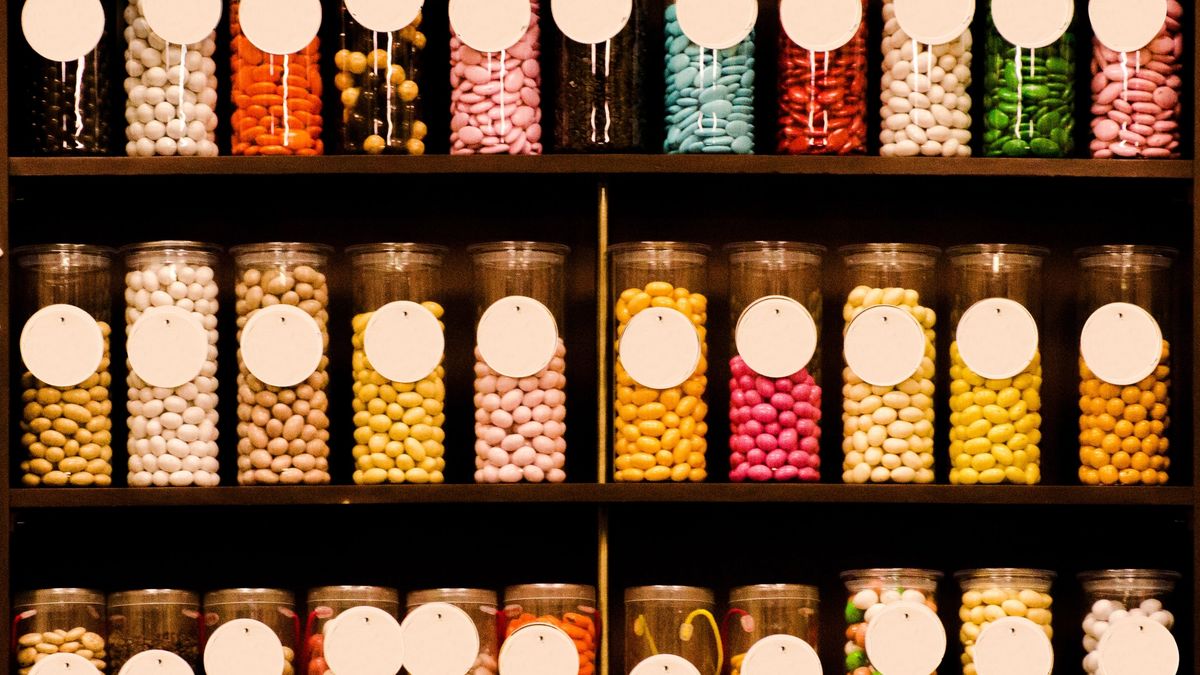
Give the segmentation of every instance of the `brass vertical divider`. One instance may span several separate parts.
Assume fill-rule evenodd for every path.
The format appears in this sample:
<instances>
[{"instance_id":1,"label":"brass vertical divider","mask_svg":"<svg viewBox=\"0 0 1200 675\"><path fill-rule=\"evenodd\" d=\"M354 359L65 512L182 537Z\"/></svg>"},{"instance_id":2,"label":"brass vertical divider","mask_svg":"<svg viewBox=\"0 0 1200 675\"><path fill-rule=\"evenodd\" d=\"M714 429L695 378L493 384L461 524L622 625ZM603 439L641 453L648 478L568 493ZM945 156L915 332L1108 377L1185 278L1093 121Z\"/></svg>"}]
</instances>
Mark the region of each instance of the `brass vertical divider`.
<instances>
[{"instance_id":1,"label":"brass vertical divider","mask_svg":"<svg viewBox=\"0 0 1200 675\"><path fill-rule=\"evenodd\" d=\"M608 467L608 452L607 445L611 398L609 390L609 362L608 351L610 347L609 330L609 269L607 257L608 241L608 185L602 178L598 184L597 241L597 360L599 399L597 425L597 483L602 484L607 483ZM597 591L601 623L600 630L600 675L609 675L611 658L609 638L610 626L608 550L608 506L601 502L598 506L598 546Z\"/></svg>"}]
</instances>

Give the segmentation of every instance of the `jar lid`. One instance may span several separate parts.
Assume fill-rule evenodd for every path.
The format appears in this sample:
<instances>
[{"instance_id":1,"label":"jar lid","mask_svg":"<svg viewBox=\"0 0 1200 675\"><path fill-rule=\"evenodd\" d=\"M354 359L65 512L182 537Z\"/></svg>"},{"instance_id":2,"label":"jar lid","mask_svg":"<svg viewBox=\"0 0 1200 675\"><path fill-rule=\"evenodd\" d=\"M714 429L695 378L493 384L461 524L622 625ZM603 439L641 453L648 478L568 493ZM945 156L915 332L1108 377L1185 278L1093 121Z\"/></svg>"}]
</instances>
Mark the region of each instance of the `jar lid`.
<instances>
[{"instance_id":1,"label":"jar lid","mask_svg":"<svg viewBox=\"0 0 1200 675\"><path fill-rule=\"evenodd\" d=\"M1140 266L1156 268L1169 268L1174 258L1178 257L1180 251L1170 247L1146 245L1103 245L1078 249L1074 252L1083 268Z\"/></svg>"},{"instance_id":2,"label":"jar lid","mask_svg":"<svg viewBox=\"0 0 1200 675\"><path fill-rule=\"evenodd\" d=\"M387 603L399 605L399 594L397 590L390 588L373 586L353 585L335 585L329 586L315 587L309 590L307 596L307 602L310 607L324 602L339 601Z\"/></svg>"},{"instance_id":3,"label":"jar lid","mask_svg":"<svg viewBox=\"0 0 1200 675\"><path fill-rule=\"evenodd\" d=\"M103 605L105 601L105 596L103 592L97 590L80 588L50 588L33 590L19 593L15 596L14 607L21 607L54 604L96 604Z\"/></svg>"},{"instance_id":4,"label":"jar lid","mask_svg":"<svg viewBox=\"0 0 1200 675\"><path fill-rule=\"evenodd\" d=\"M715 604L714 592L709 589L698 587L674 585L651 585L629 588L625 590L624 598L626 603L644 601L679 601L703 604Z\"/></svg>"},{"instance_id":5,"label":"jar lid","mask_svg":"<svg viewBox=\"0 0 1200 675\"><path fill-rule=\"evenodd\" d=\"M954 246L947 249L945 253L951 263L958 266L977 265L993 266L993 256L1002 256L1005 260L1005 264L1025 264L1031 266L1040 266L1043 259L1051 254L1047 247L1019 244L999 244L975 244Z\"/></svg>"},{"instance_id":6,"label":"jar lid","mask_svg":"<svg viewBox=\"0 0 1200 675\"><path fill-rule=\"evenodd\" d=\"M1084 572L1077 576L1086 591L1115 591L1119 592L1136 591L1152 591L1162 593L1169 593L1173 591L1177 582L1181 579L1181 574L1175 571L1147 569L1109 569Z\"/></svg>"},{"instance_id":7,"label":"jar lid","mask_svg":"<svg viewBox=\"0 0 1200 675\"><path fill-rule=\"evenodd\" d=\"M752 600L795 600L815 603L819 601L819 591L816 586L796 584L760 584L743 586L734 588L730 591L729 600L731 604L742 603Z\"/></svg>"},{"instance_id":8,"label":"jar lid","mask_svg":"<svg viewBox=\"0 0 1200 675\"><path fill-rule=\"evenodd\" d=\"M491 590L462 588L442 588L415 591L408 593L406 600L407 607L411 608L434 602L444 602L452 604L475 604L495 606L498 602L497 593Z\"/></svg>"},{"instance_id":9,"label":"jar lid","mask_svg":"<svg viewBox=\"0 0 1200 675\"><path fill-rule=\"evenodd\" d=\"M28 269L48 267L55 268L79 268L102 269L109 267L117 252L115 248L85 244L56 243L22 246L13 249L12 254L20 267Z\"/></svg>"},{"instance_id":10,"label":"jar lid","mask_svg":"<svg viewBox=\"0 0 1200 675\"><path fill-rule=\"evenodd\" d=\"M785 262L820 265L823 255L829 250L824 246L810 243L787 241L748 241L728 244L724 248L728 254L732 264L757 263L767 265L779 262Z\"/></svg>"},{"instance_id":11,"label":"jar lid","mask_svg":"<svg viewBox=\"0 0 1200 675\"><path fill-rule=\"evenodd\" d=\"M190 591L175 589L138 589L118 592L109 595L108 604L109 608L143 605L184 605L199 606L200 599L197 593Z\"/></svg>"},{"instance_id":12,"label":"jar lid","mask_svg":"<svg viewBox=\"0 0 1200 675\"><path fill-rule=\"evenodd\" d=\"M596 601L596 590L594 586L571 584L553 583L549 584L528 584L509 586L504 591L504 603L508 604L521 601L569 599L580 600L593 605Z\"/></svg>"},{"instance_id":13,"label":"jar lid","mask_svg":"<svg viewBox=\"0 0 1200 675\"><path fill-rule=\"evenodd\" d=\"M944 575L940 571L918 568L867 568L841 572L840 577L847 586L856 581L876 579L899 586L912 586L922 582L934 587Z\"/></svg>"},{"instance_id":14,"label":"jar lid","mask_svg":"<svg viewBox=\"0 0 1200 675\"><path fill-rule=\"evenodd\" d=\"M239 603L262 604L276 604L294 607L295 601L293 593L287 590L263 588L233 588L208 592L204 597L204 603L205 607Z\"/></svg>"},{"instance_id":15,"label":"jar lid","mask_svg":"<svg viewBox=\"0 0 1200 675\"><path fill-rule=\"evenodd\" d=\"M956 572L955 577L963 588L1000 585L1022 586L1022 585L1048 589L1058 575L1054 571L1028 568L979 568Z\"/></svg>"}]
</instances>

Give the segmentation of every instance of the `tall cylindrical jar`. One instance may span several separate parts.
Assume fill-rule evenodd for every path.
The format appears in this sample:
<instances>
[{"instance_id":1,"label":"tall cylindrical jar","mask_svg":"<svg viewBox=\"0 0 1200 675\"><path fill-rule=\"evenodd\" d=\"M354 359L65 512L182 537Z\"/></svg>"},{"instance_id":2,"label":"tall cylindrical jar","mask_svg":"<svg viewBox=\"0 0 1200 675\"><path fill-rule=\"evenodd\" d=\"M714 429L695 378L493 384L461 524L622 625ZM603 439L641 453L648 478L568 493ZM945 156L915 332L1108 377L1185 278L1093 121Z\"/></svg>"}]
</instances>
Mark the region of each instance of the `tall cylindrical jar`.
<instances>
[{"instance_id":1,"label":"tall cylindrical jar","mask_svg":"<svg viewBox=\"0 0 1200 675\"><path fill-rule=\"evenodd\" d=\"M708 406L704 398L708 383L706 274L709 246L677 242L631 242L611 247L614 330L614 476L617 481L702 481L707 478L706 443Z\"/></svg>"},{"instance_id":2,"label":"tall cylindrical jar","mask_svg":"<svg viewBox=\"0 0 1200 675\"><path fill-rule=\"evenodd\" d=\"M1004 664L1011 644L1020 644L1026 658L1037 664L1031 671L1050 671L1053 666L1053 649L1050 641L1053 636L1051 587L1056 576L1052 571L1016 568L988 568L963 571L956 574L963 593L959 614L961 622L960 637L964 675L975 673L979 663L987 662L993 669ZM1001 643L987 645L988 629L994 625L1002 626L1005 637Z\"/></svg>"},{"instance_id":3,"label":"tall cylindrical jar","mask_svg":"<svg viewBox=\"0 0 1200 675\"><path fill-rule=\"evenodd\" d=\"M307 614L304 653L308 675L326 675L332 672L325 660L324 646L325 632L332 621L345 611L361 606L372 607L383 610L395 618L400 617L399 594L395 589L370 586L324 586L310 589L307 596Z\"/></svg>"},{"instance_id":4,"label":"tall cylindrical jar","mask_svg":"<svg viewBox=\"0 0 1200 675\"><path fill-rule=\"evenodd\" d=\"M819 450L822 389L819 384L819 339L823 300L821 291L823 247L799 242L761 242L729 244L731 332L730 391L730 479L734 481L819 481Z\"/></svg>"},{"instance_id":5,"label":"tall cylindrical jar","mask_svg":"<svg viewBox=\"0 0 1200 675\"><path fill-rule=\"evenodd\" d=\"M565 265L570 249L562 244L510 241L475 245L467 249L472 259L476 315L476 339L474 375L476 483L559 482L565 481L566 413L565 341L563 336L566 280Z\"/></svg>"},{"instance_id":6,"label":"tall cylindrical jar","mask_svg":"<svg viewBox=\"0 0 1200 675\"><path fill-rule=\"evenodd\" d=\"M624 662L627 675L642 662L650 658L661 659L668 655L684 659L704 675L721 672L723 665L720 631L715 616L716 606L713 592L709 589L685 586L643 586L626 589L624 597L625 607Z\"/></svg>"},{"instance_id":7,"label":"tall cylindrical jar","mask_svg":"<svg viewBox=\"0 0 1200 675\"><path fill-rule=\"evenodd\" d=\"M1040 483L1041 399L1042 370L1039 341L1042 262L1050 252L1045 248L1006 244L983 244L954 247L946 251L951 270L953 340L950 350L950 483L955 484Z\"/></svg>"},{"instance_id":8,"label":"tall cylindrical jar","mask_svg":"<svg viewBox=\"0 0 1200 675\"><path fill-rule=\"evenodd\" d=\"M102 673L110 672L108 666L105 595L99 591L76 588L53 588L18 593L13 600L13 625L12 636L16 667L13 671L20 675L28 675L42 654L56 653L65 644L73 643L74 653L88 660Z\"/></svg>"},{"instance_id":9,"label":"tall cylindrical jar","mask_svg":"<svg viewBox=\"0 0 1200 675\"><path fill-rule=\"evenodd\" d=\"M21 460L22 486L109 486L112 481L111 417L110 326L113 249L77 244L53 244L18 248L13 252L19 272L20 314L24 323L19 342L23 366L21 377L21 444L25 452Z\"/></svg>"},{"instance_id":10,"label":"tall cylindrical jar","mask_svg":"<svg viewBox=\"0 0 1200 675\"><path fill-rule=\"evenodd\" d=\"M194 592L174 589L145 589L112 593L108 599L108 623L109 627L108 652L112 671L118 673L129 659L146 650L163 650L179 656L194 669L199 667L201 627L200 597Z\"/></svg>"},{"instance_id":11,"label":"tall cylindrical jar","mask_svg":"<svg viewBox=\"0 0 1200 675\"><path fill-rule=\"evenodd\" d=\"M524 2L493 3L489 0L453 0L449 5L451 29L450 48L451 119L450 153L462 155L484 154L537 155L543 151L541 92L540 0L529 0L527 11Z\"/></svg>"},{"instance_id":12,"label":"tall cylindrical jar","mask_svg":"<svg viewBox=\"0 0 1200 675\"><path fill-rule=\"evenodd\" d=\"M1153 246L1111 245L1077 251L1083 274L1080 286L1080 308L1086 317L1080 339L1080 481L1088 485L1156 485L1168 482L1170 465L1168 437L1171 375L1170 346L1171 263L1177 251Z\"/></svg>"},{"instance_id":13,"label":"tall cylindrical jar","mask_svg":"<svg viewBox=\"0 0 1200 675\"><path fill-rule=\"evenodd\" d=\"M850 290L843 310L846 366L843 370L843 481L849 483L931 483L934 478L933 405L935 362L935 278L938 248L911 244L865 244L841 248Z\"/></svg>"},{"instance_id":14,"label":"tall cylindrical jar","mask_svg":"<svg viewBox=\"0 0 1200 675\"><path fill-rule=\"evenodd\" d=\"M1128 664L1128 659L1165 658L1171 660L1170 647L1164 647L1162 653L1133 653L1115 636L1148 633L1162 640L1164 628L1169 638L1175 624L1175 615L1167 609L1176 585L1182 576L1178 572L1147 569L1110 569L1083 573L1079 577L1084 595L1085 616L1082 623L1083 645L1086 654L1082 664L1084 671L1090 675L1101 671L1108 659L1120 659ZM1113 634L1102 647L1102 639L1111 629ZM1163 645L1170 643L1169 639L1156 644Z\"/></svg>"},{"instance_id":15,"label":"tall cylindrical jar","mask_svg":"<svg viewBox=\"0 0 1200 675\"><path fill-rule=\"evenodd\" d=\"M317 36L322 17L320 0L300 0L289 4L287 13L277 11L278 4L263 0L230 0L229 15L231 42L232 99L234 110L231 119L232 155L311 156L324 154L322 103L323 84L320 69L320 40Z\"/></svg>"},{"instance_id":16,"label":"tall cylindrical jar","mask_svg":"<svg viewBox=\"0 0 1200 675\"><path fill-rule=\"evenodd\" d=\"M334 59L338 74L335 79L343 108L342 151L351 154L424 154L427 126L421 119L419 79L421 71L421 56L426 44L426 35L420 29L423 16L419 3L409 3L410 12L401 12L397 9L380 9L374 4L353 0L343 0L341 4L341 46Z\"/></svg>"},{"instance_id":17,"label":"tall cylindrical jar","mask_svg":"<svg viewBox=\"0 0 1200 675\"><path fill-rule=\"evenodd\" d=\"M126 122L126 154L131 157L174 156L218 156L218 148L216 143L218 84L214 54L216 50L216 26L220 16L220 2L210 3L203 7L214 11L184 11L175 3L149 5L138 0L129 0L124 10Z\"/></svg>"},{"instance_id":18,"label":"tall cylindrical jar","mask_svg":"<svg viewBox=\"0 0 1200 675\"><path fill-rule=\"evenodd\" d=\"M921 611L927 623L921 626L925 629L943 630L937 622L937 589L942 576L941 572L922 569L896 568L875 568L842 572L841 577L848 595L844 613L847 625L844 669L847 675L867 675L877 671L866 652L867 629L871 621L891 606L901 603L910 603L924 607L929 613ZM922 653L922 657L927 658L936 666L942 659L943 653ZM928 644L923 639L919 650L926 651Z\"/></svg>"},{"instance_id":19,"label":"tall cylindrical jar","mask_svg":"<svg viewBox=\"0 0 1200 675\"><path fill-rule=\"evenodd\" d=\"M411 612L421 606L436 602L447 603L462 609L473 620L479 639L479 653L475 662L470 671L474 675L498 675L499 633L499 613L497 607L498 601L496 592L488 590L459 588L445 588L410 592L406 598L407 611Z\"/></svg>"},{"instance_id":20,"label":"tall cylindrical jar","mask_svg":"<svg viewBox=\"0 0 1200 675\"><path fill-rule=\"evenodd\" d=\"M281 643L284 663L281 675L293 675L296 671L296 654L300 644L302 627L300 617L296 612L295 597L290 591L264 588L236 588L206 592L204 599L206 650L212 647L212 634L224 624L237 619L249 619L263 624L274 633Z\"/></svg>"},{"instance_id":21,"label":"tall cylindrical jar","mask_svg":"<svg viewBox=\"0 0 1200 675\"><path fill-rule=\"evenodd\" d=\"M760 651L796 648L802 653L805 660L819 670L820 663L815 650L819 648L819 592L815 586L792 584L763 584L733 588L730 592L728 612L725 618L731 675L739 675L747 658L758 660ZM804 646L799 645L798 640L803 641Z\"/></svg>"},{"instance_id":22,"label":"tall cylindrical jar","mask_svg":"<svg viewBox=\"0 0 1200 675\"><path fill-rule=\"evenodd\" d=\"M532 622L549 623L565 632L574 643L579 655L579 675L591 675L595 672L599 642L596 590L593 586L570 584L527 584L507 587L504 592L504 610L507 621L505 628L506 640L522 627Z\"/></svg>"},{"instance_id":23,"label":"tall cylindrical jar","mask_svg":"<svg viewBox=\"0 0 1200 675\"><path fill-rule=\"evenodd\" d=\"M327 334L329 291L325 272L332 249L326 245L279 242L234 247L231 252L235 260L237 284L235 288L239 348L238 403L238 483L248 485L297 484L323 484L329 482L328 355L329 339Z\"/></svg>"},{"instance_id":24,"label":"tall cylindrical jar","mask_svg":"<svg viewBox=\"0 0 1200 675\"><path fill-rule=\"evenodd\" d=\"M880 154L886 157L940 156L945 157L967 157L971 155L971 115L972 101L970 95L973 38L969 26L974 14L976 0L956 0L938 5L938 10L930 11L924 4L883 0L883 33L881 47L883 58Z\"/></svg>"},{"instance_id":25,"label":"tall cylindrical jar","mask_svg":"<svg viewBox=\"0 0 1200 675\"><path fill-rule=\"evenodd\" d=\"M444 334L442 298L442 265L446 251L445 247L408 243L384 243L349 247L346 252L352 269L355 310L353 321L353 384L355 484L401 483L442 483L444 466Z\"/></svg>"}]
</instances>

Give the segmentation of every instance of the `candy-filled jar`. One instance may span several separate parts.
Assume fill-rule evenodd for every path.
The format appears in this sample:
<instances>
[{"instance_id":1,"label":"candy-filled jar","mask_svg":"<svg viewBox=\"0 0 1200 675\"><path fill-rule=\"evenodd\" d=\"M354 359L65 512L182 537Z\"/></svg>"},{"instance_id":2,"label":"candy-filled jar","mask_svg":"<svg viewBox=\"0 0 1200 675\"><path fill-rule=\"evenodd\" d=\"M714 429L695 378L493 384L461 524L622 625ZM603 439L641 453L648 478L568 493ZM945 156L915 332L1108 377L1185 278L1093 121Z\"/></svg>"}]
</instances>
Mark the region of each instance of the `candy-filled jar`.
<instances>
[{"instance_id":1,"label":"candy-filled jar","mask_svg":"<svg viewBox=\"0 0 1200 675\"><path fill-rule=\"evenodd\" d=\"M305 634L304 655L308 675L325 675L332 672L325 660L324 645L325 633L332 622L344 611L364 606L380 609L395 617L399 616L399 593L393 589L370 586L327 586L310 589L307 598L307 616Z\"/></svg>"},{"instance_id":2,"label":"candy-filled jar","mask_svg":"<svg viewBox=\"0 0 1200 675\"><path fill-rule=\"evenodd\" d=\"M630 242L611 247L614 330L614 478L618 481L702 481L707 478L706 443L708 406L704 399L708 381L706 277L709 246L677 242Z\"/></svg>"},{"instance_id":3,"label":"candy-filled jar","mask_svg":"<svg viewBox=\"0 0 1200 675\"><path fill-rule=\"evenodd\" d=\"M22 486L109 486L112 482L112 415L110 359L110 326L113 249L75 244L51 244L18 248L14 251L20 282L20 314L25 322L20 337L21 366L21 445L24 450L20 465Z\"/></svg>"},{"instance_id":4,"label":"candy-filled jar","mask_svg":"<svg viewBox=\"0 0 1200 675\"><path fill-rule=\"evenodd\" d=\"M815 586L791 584L763 584L735 588L730 591L728 612L724 620L732 675L739 675L747 658L756 659L759 651L795 648L806 654L805 658L819 670L820 663L814 650L819 647L819 592ZM798 644L795 640L802 640L808 649Z\"/></svg>"},{"instance_id":5,"label":"candy-filled jar","mask_svg":"<svg viewBox=\"0 0 1200 675\"><path fill-rule=\"evenodd\" d=\"M119 672L129 659L146 650L161 650L175 654L194 669L199 667L201 627L200 597L195 592L172 589L145 589L112 593L108 599L108 648L112 672Z\"/></svg>"},{"instance_id":6,"label":"candy-filled jar","mask_svg":"<svg viewBox=\"0 0 1200 675\"><path fill-rule=\"evenodd\" d=\"M565 343L563 338L565 294L565 265L569 247L553 243L508 241L475 245L467 249L472 259L476 310L475 389L476 483L559 482L565 481L566 413Z\"/></svg>"},{"instance_id":7,"label":"candy-filled jar","mask_svg":"<svg viewBox=\"0 0 1200 675\"><path fill-rule=\"evenodd\" d=\"M1080 338L1079 480L1086 485L1155 485L1168 483L1171 463L1168 442L1171 376L1170 331L1171 264L1176 250L1152 246L1114 245L1083 249L1077 252L1083 274L1080 305L1086 319Z\"/></svg>"},{"instance_id":8,"label":"candy-filled jar","mask_svg":"<svg viewBox=\"0 0 1200 675\"><path fill-rule=\"evenodd\" d=\"M14 597L12 635L17 675L28 675L35 663L43 658L43 654L70 652L88 660L101 673L109 672L106 633L105 595L99 591L76 588L51 588L19 593Z\"/></svg>"},{"instance_id":9,"label":"candy-filled jar","mask_svg":"<svg viewBox=\"0 0 1200 675\"><path fill-rule=\"evenodd\" d=\"M497 594L489 590L458 588L444 588L410 592L406 598L407 611L411 612L420 606L437 602L451 604L463 610L473 620L479 639L479 654L470 671L471 675L498 675L498 659L500 637L498 632L499 618Z\"/></svg>"},{"instance_id":10,"label":"candy-filled jar","mask_svg":"<svg viewBox=\"0 0 1200 675\"><path fill-rule=\"evenodd\" d=\"M851 290L843 309L846 366L843 370L843 481L849 483L931 483L934 478L933 404L935 363L935 274L939 248L910 244L865 244L841 248Z\"/></svg>"},{"instance_id":11,"label":"candy-filled jar","mask_svg":"<svg viewBox=\"0 0 1200 675\"><path fill-rule=\"evenodd\" d=\"M1175 615L1166 608L1181 574L1172 571L1141 569L1111 569L1083 573L1078 576L1084 592L1086 613L1082 623L1083 645L1086 654L1082 664L1084 671L1090 675L1099 672L1108 659L1156 657L1171 659L1170 654L1131 654L1116 636L1123 632L1127 636L1132 632L1157 634L1160 640L1164 628L1169 638L1175 624ZM1101 639L1112 629L1116 629L1106 642ZM1163 640L1160 644L1166 645L1171 640Z\"/></svg>"},{"instance_id":12,"label":"candy-filled jar","mask_svg":"<svg viewBox=\"0 0 1200 675\"><path fill-rule=\"evenodd\" d=\"M943 573L931 570L898 568L877 568L842 572L841 577L849 596L844 611L846 622L845 669L846 675L870 675L877 670L872 665L866 651L866 635L871 622L890 607L902 603L911 603L925 607L932 613L935 623L937 608L937 587ZM943 654L938 653L935 662L940 662Z\"/></svg>"},{"instance_id":13,"label":"candy-filled jar","mask_svg":"<svg viewBox=\"0 0 1200 675\"><path fill-rule=\"evenodd\" d=\"M959 636L963 651L961 657L964 675L975 675L977 662L1002 663L1007 645L984 646L987 629L993 624L1002 625L1010 635L1018 636L1022 649L1029 652L1028 659L1040 659L1048 673L1053 664L1053 651L1050 641L1053 637L1051 606L1054 600L1050 592L1056 574L1045 570L1013 568L986 568L959 572L955 575L963 592L959 615L962 623Z\"/></svg>"},{"instance_id":14,"label":"candy-filled jar","mask_svg":"<svg viewBox=\"0 0 1200 675\"><path fill-rule=\"evenodd\" d=\"M598 627L599 619L596 603L596 590L593 586L570 584L527 584L507 587L504 592L505 636L506 640L522 627L534 622L551 624L566 633L576 647L579 657L578 675L593 675L596 669L596 662L599 639Z\"/></svg>"},{"instance_id":15,"label":"candy-filled jar","mask_svg":"<svg viewBox=\"0 0 1200 675\"><path fill-rule=\"evenodd\" d=\"M279 242L234 247L231 252L235 260L237 284L235 288L238 337L238 481L244 485L303 484L324 484L329 482L328 354L329 338L327 333L329 292L325 272L332 249L326 245Z\"/></svg>"},{"instance_id":16,"label":"candy-filled jar","mask_svg":"<svg viewBox=\"0 0 1200 675\"><path fill-rule=\"evenodd\" d=\"M353 385L355 484L406 483L442 483L444 467L444 329L441 296L444 247L409 243L383 243L349 247L346 252L352 268L355 315L353 319Z\"/></svg>"},{"instance_id":17,"label":"candy-filled jar","mask_svg":"<svg viewBox=\"0 0 1200 675\"><path fill-rule=\"evenodd\" d=\"M983 244L953 247L946 252L951 271L953 341L950 348L950 483L955 484L1040 483L1041 399L1042 369L1039 342L1042 261L1050 252L1040 247L1005 244Z\"/></svg>"},{"instance_id":18,"label":"candy-filled jar","mask_svg":"<svg viewBox=\"0 0 1200 675\"><path fill-rule=\"evenodd\" d=\"M237 619L249 619L263 624L272 631L282 644L283 660L281 675L294 675L296 667L296 656L301 640L301 619L295 610L295 597L290 591L264 588L236 588L209 592L204 595L205 630L206 642L204 650L211 649L213 633L224 624Z\"/></svg>"},{"instance_id":19,"label":"candy-filled jar","mask_svg":"<svg viewBox=\"0 0 1200 675\"><path fill-rule=\"evenodd\" d=\"M730 480L735 481L819 481L819 451L822 389L819 384L819 340L823 299L821 288L823 247L795 242L761 242L729 244L731 332L730 391Z\"/></svg>"},{"instance_id":20,"label":"candy-filled jar","mask_svg":"<svg viewBox=\"0 0 1200 675\"><path fill-rule=\"evenodd\" d=\"M713 592L708 589L685 586L643 586L626 589L624 597L625 605L624 661L626 675L644 661L653 658L669 665L669 661L682 658L692 665L703 675L722 673L724 656L719 627L715 615L716 607Z\"/></svg>"}]
</instances>

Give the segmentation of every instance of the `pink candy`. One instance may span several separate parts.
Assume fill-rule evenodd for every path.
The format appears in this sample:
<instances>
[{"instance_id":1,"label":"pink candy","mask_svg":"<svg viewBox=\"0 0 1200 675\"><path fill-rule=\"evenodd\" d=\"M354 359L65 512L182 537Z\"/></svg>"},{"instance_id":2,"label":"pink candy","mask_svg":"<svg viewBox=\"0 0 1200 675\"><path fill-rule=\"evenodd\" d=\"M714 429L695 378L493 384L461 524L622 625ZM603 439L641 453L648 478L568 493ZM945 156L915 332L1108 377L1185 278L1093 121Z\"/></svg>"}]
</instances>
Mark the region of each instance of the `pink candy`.
<instances>
[{"instance_id":1,"label":"pink candy","mask_svg":"<svg viewBox=\"0 0 1200 675\"><path fill-rule=\"evenodd\" d=\"M730 361L731 374L730 419L732 430L730 441L730 479L735 482L749 481L819 481L819 454L821 389L807 370L802 370L788 378L774 380L759 375L750 369L739 355Z\"/></svg>"}]
</instances>

